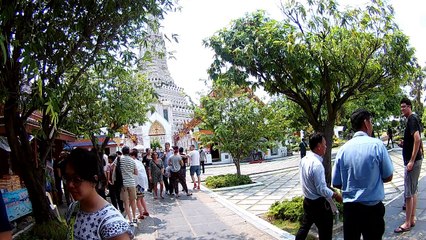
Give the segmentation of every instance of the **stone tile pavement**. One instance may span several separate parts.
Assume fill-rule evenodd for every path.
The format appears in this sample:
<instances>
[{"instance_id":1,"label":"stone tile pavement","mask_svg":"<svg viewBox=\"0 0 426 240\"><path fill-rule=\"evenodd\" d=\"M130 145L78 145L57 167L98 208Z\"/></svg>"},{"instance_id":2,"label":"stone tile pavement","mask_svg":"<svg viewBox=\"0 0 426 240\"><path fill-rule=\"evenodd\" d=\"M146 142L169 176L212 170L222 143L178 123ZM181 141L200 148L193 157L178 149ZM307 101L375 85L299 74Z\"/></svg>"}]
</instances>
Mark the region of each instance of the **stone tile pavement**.
<instances>
[{"instance_id":1,"label":"stone tile pavement","mask_svg":"<svg viewBox=\"0 0 426 240\"><path fill-rule=\"evenodd\" d=\"M245 175L246 171L250 174L253 181L263 183L263 185L253 187L236 189L231 190L219 191L217 193L232 203L256 215L261 215L267 212L270 205L276 201L280 201L302 195L299 177L299 171L297 166L299 158L294 158L276 160L271 162L260 163L256 165L268 165L273 166L277 171L262 173L257 173L251 172L253 166L242 166L242 171ZM394 174L392 182L385 184L385 196L384 203L387 204L399 196L403 192L404 176L404 168L400 149L395 149L389 152L393 162L394 168ZM420 177L426 176L426 164L423 164ZM262 166L261 169L270 169L266 166ZM213 169L208 171L216 171Z\"/></svg>"},{"instance_id":2,"label":"stone tile pavement","mask_svg":"<svg viewBox=\"0 0 426 240\"><path fill-rule=\"evenodd\" d=\"M140 221L136 229L136 239L236 239L240 240L257 239L280 239L279 230L271 235L260 226L255 226L235 212L232 207L228 208L217 199L206 191L195 191L192 196L187 197L182 194L179 199L166 195L164 200L154 200L151 194L146 194L146 199L150 214L148 218Z\"/></svg>"}]
</instances>

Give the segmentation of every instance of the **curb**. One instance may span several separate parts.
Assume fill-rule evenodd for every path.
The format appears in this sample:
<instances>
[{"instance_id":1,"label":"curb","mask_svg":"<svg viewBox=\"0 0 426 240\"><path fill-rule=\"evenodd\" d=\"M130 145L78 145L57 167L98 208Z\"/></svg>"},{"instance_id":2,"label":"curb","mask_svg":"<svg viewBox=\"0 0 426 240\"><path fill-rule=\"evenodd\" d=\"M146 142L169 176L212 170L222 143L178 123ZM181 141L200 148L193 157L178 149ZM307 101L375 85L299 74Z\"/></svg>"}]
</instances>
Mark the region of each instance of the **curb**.
<instances>
[{"instance_id":1,"label":"curb","mask_svg":"<svg viewBox=\"0 0 426 240\"><path fill-rule=\"evenodd\" d=\"M217 188L213 189L209 189L210 191L215 192L231 190L247 188L252 187L264 185L262 182L257 182L249 184L248 184L236 186L229 187Z\"/></svg>"}]
</instances>

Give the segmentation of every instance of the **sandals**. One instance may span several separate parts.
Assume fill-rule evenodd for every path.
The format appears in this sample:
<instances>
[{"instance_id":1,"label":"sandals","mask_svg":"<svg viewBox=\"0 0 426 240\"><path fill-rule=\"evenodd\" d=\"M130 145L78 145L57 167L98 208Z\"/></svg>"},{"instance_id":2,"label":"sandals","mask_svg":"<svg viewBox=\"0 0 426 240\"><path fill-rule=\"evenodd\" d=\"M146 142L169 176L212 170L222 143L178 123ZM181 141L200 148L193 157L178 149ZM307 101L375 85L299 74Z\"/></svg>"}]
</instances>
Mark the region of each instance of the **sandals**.
<instances>
[{"instance_id":1,"label":"sandals","mask_svg":"<svg viewBox=\"0 0 426 240\"><path fill-rule=\"evenodd\" d=\"M407 232L411 230L411 226L410 228L404 228L401 226L400 226L394 230L394 233L400 233Z\"/></svg>"},{"instance_id":2,"label":"sandals","mask_svg":"<svg viewBox=\"0 0 426 240\"><path fill-rule=\"evenodd\" d=\"M141 215L137 217L139 218L137 219L143 220L145 217L143 215Z\"/></svg>"},{"instance_id":3,"label":"sandals","mask_svg":"<svg viewBox=\"0 0 426 240\"><path fill-rule=\"evenodd\" d=\"M143 212L143 214L141 215L145 216L149 216L149 213L147 212Z\"/></svg>"}]
</instances>

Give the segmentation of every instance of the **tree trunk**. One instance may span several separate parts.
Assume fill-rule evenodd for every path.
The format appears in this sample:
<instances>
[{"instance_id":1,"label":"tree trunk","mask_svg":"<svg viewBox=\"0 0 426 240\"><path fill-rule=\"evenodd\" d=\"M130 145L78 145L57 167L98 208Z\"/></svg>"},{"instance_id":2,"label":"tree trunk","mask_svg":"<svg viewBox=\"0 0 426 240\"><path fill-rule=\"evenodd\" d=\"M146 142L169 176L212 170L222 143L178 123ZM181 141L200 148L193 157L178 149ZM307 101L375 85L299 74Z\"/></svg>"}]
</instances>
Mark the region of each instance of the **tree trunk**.
<instances>
[{"instance_id":1,"label":"tree trunk","mask_svg":"<svg viewBox=\"0 0 426 240\"><path fill-rule=\"evenodd\" d=\"M24 181L29 194L29 197L32 204L33 215L36 223L45 223L56 218L48 203L45 194L45 171L44 164L42 164L31 146L29 140L29 136L25 128L25 122L20 116L17 106L17 99L12 96L10 96L5 103L4 111L6 134L11 150L11 160L14 167L20 171L20 176Z\"/></svg>"},{"instance_id":2,"label":"tree trunk","mask_svg":"<svg viewBox=\"0 0 426 240\"><path fill-rule=\"evenodd\" d=\"M236 167L237 173L236 172L237 176L241 176L240 161L239 159L234 158L234 163Z\"/></svg>"},{"instance_id":3,"label":"tree trunk","mask_svg":"<svg viewBox=\"0 0 426 240\"><path fill-rule=\"evenodd\" d=\"M332 155L331 157L333 143L334 129L334 121L330 121L328 122L327 122L324 128L323 133L325 137L327 146L327 149L325 154L323 158L323 164L325 171L325 175L326 181L328 186L331 186L331 181L332 165L331 161Z\"/></svg>"}]
</instances>

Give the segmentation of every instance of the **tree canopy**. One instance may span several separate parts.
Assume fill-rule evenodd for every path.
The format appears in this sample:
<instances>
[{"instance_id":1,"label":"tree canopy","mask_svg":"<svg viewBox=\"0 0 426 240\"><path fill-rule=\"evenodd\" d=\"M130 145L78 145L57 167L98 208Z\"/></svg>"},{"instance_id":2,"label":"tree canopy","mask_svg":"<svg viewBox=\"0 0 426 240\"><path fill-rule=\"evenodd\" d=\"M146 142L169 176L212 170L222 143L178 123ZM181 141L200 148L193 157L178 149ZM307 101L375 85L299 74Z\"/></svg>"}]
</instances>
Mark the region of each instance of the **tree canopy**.
<instances>
[{"instance_id":1,"label":"tree canopy","mask_svg":"<svg viewBox=\"0 0 426 240\"><path fill-rule=\"evenodd\" d=\"M217 82L212 87L211 94L201 99L201 107L196 109L196 117L200 118L202 122L200 128L211 130L214 134L201 136L201 141L206 144L218 144L214 146L224 152L229 152L237 169L237 175L241 175L240 166L240 161L249 156L253 151L266 150L266 146L273 146L273 134L278 134L278 131L270 131L267 116L272 111L252 93L249 89L230 84L223 85Z\"/></svg>"},{"instance_id":2,"label":"tree canopy","mask_svg":"<svg viewBox=\"0 0 426 240\"><path fill-rule=\"evenodd\" d=\"M402 85L413 70L413 50L409 46L408 37L404 35L393 20L393 8L382 1L374 1L364 8L340 10L335 0L310 0L306 6L293 0L281 8L285 19L279 21L271 19L261 10L231 22L230 26L219 31L203 43L214 50L215 58L209 71L213 79L221 78L225 75L234 82L254 86L263 86L270 94L283 94L290 100L299 105L314 130L324 132L329 147L332 143L333 129L338 112L345 103L355 98ZM324 162L327 182L331 180L331 148L328 148Z\"/></svg>"},{"instance_id":3,"label":"tree canopy","mask_svg":"<svg viewBox=\"0 0 426 240\"><path fill-rule=\"evenodd\" d=\"M84 75L95 68L106 64L121 63L131 64L135 59L133 49L143 43L149 27L158 28L158 22L166 11L174 10L173 0L133 1L53 1L36 0L32 1L1 1L0 6L0 23L1 27L0 40L0 99L4 105L4 111L6 132L11 150L12 163L20 168L32 203L36 223L46 222L54 217L44 197L44 163L50 152L58 128L62 126L73 104L77 99L80 88L88 78ZM25 126L27 120L36 109L42 113L41 130L37 136L39 143L38 156L34 156Z\"/></svg>"}]
</instances>

